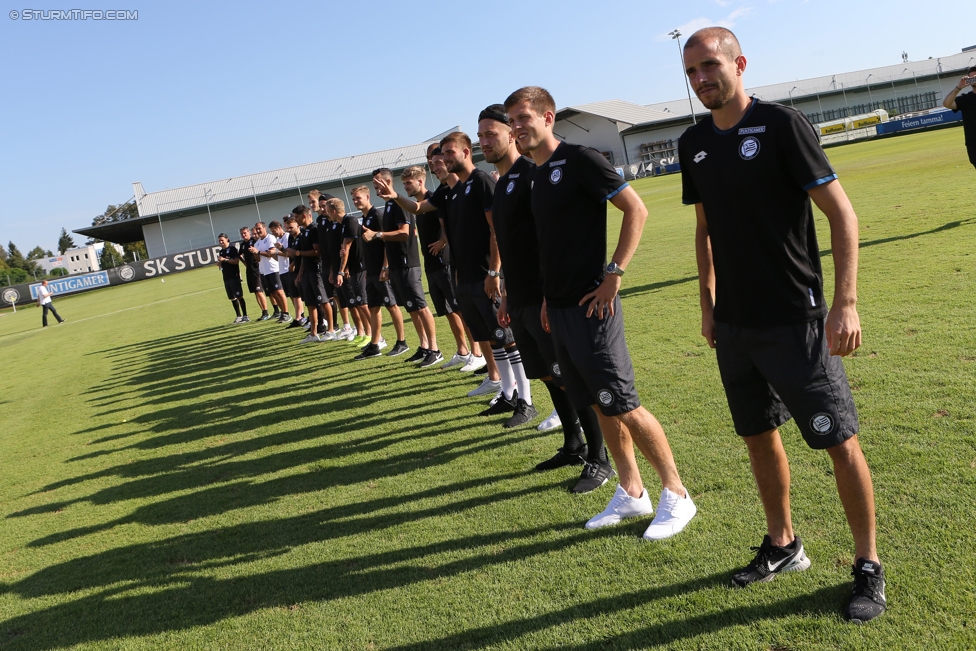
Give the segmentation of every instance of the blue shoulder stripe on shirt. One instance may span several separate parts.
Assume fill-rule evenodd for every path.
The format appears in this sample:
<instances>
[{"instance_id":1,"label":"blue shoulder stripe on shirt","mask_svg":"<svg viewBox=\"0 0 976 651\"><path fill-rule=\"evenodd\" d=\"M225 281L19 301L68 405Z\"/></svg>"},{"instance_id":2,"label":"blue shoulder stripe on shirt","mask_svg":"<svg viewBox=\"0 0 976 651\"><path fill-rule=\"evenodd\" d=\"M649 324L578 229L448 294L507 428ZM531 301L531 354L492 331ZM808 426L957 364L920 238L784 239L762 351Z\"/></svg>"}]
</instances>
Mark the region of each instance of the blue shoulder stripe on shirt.
<instances>
[{"instance_id":1,"label":"blue shoulder stripe on shirt","mask_svg":"<svg viewBox=\"0 0 976 651\"><path fill-rule=\"evenodd\" d=\"M813 188L824 184L837 179L838 178L836 174L831 174L831 175L824 177L818 179L806 185L802 188L805 192Z\"/></svg>"},{"instance_id":2,"label":"blue shoulder stripe on shirt","mask_svg":"<svg viewBox=\"0 0 976 651\"><path fill-rule=\"evenodd\" d=\"M628 187L629 183L626 182L618 188L607 196L603 201L608 201L615 196L624 189Z\"/></svg>"}]
</instances>

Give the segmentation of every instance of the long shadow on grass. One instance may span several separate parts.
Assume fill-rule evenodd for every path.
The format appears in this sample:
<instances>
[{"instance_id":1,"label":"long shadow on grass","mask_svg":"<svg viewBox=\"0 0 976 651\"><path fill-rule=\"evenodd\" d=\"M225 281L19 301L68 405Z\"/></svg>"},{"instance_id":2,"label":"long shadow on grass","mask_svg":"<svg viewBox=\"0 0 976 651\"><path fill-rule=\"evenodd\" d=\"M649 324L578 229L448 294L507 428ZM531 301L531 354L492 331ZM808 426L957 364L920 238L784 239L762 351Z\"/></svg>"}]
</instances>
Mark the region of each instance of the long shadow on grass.
<instances>
[{"instance_id":1,"label":"long shadow on grass","mask_svg":"<svg viewBox=\"0 0 976 651\"><path fill-rule=\"evenodd\" d=\"M698 275L688 277L652 283L644 285L620 288L619 294L621 299L646 294L668 287L680 284L692 282L698 280Z\"/></svg>"},{"instance_id":2,"label":"long shadow on grass","mask_svg":"<svg viewBox=\"0 0 976 651\"><path fill-rule=\"evenodd\" d=\"M597 639L559 648L576 650L605 649L642 649L654 646L672 644L678 640L716 632L727 627L748 625L763 620L774 620L792 615L821 616L835 614L848 586L838 585L821 589L812 593L779 601L725 609L705 614L685 613L689 615L617 635L606 632L606 624L601 624L602 631ZM644 607L654 602L692 593L728 586L728 572L676 584L656 587L574 605L562 610L527 619L515 620L492 626L472 629L445 638L392 647L390 651L414 651L479 649L517 641L530 634L566 624L570 625L596 617L611 616L616 612ZM711 603L720 603L716 598Z\"/></svg>"},{"instance_id":3,"label":"long shadow on grass","mask_svg":"<svg viewBox=\"0 0 976 651\"><path fill-rule=\"evenodd\" d=\"M945 231L954 229L964 225L970 225L976 222L976 218L968 218L966 219L949 222L941 226L925 231L903 235L859 242L859 249L893 242L912 239ZM821 250L820 257L824 257L832 255L832 249L827 249Z\"/></svg>"},{"instance_id":4,"label":"long shadow on grass","mask_svg":"<svg viewBox=\"0 0 976 651\"><path fill-rule=\"evenodd\" d=\"M18 645L34 649L51 649L95 641L184 630L267 608L286 607L299 602L337 600L477 572L493 566L514 563L614 535L613 531L580 531L578 523L471 535L422 545L326 561L288 569L242 574L239 568L231 578L217 578L203 574L213 569L281 556L290 552L294 536L282 535L290 530L275 521L243 525L248 531L223 530L219 532L175 538L159 543L130 546L52 567L6 587L5 591L26 597L66 593L90 582L76 580L80 575L107 577L100 592L4 621L2 625L9 635L19 636ZM324 534L324 527L309 523L313 531ZM133 568L133 572L118 572L120 568ZM116 581L131 581L122 587Z\"/></svg>"}]
</instances>

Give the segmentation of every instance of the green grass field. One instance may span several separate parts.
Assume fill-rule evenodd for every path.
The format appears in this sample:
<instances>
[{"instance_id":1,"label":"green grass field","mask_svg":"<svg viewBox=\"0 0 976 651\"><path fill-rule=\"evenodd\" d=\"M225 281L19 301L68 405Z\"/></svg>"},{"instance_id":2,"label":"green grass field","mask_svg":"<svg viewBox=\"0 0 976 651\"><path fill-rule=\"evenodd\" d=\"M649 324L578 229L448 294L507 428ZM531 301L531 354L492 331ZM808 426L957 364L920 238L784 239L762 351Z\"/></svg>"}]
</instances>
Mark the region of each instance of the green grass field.
<instances>
[{"instance_id":1,"label":"green grass field","mask_svg":"<svg viewBox=\"0 0 976 651\"><path fill-rule=\"evenodd\" d=\"M846 364L860 412L863 445L873 471L878 503L879 550L888 575L889 612L862 628L842 621L853 551L826 454L808 450L792 423L782 430L792 464L794 521L813 562L811 570L737 592L727 588L729 574L749 561L765 529L744 446L733 432L713 354L700 336L692 209L681 206L678 175L635 182L652 215L621 291L641 399L662 422L700 514L679 537L654 544L640 540L647 519L589 533L581 524L605 506L614 485L580 498L567 493L579 470L534 474L530 468L558 448L562 434L506 430L477 416L483 402L463 396L476 381L456 371L423 371L388 357L356 363L349 344L300 345L277 324L236 326L216 269L207 269L56 300L66 324L41 331L36 307L0 316L0 355L4 368L0 401L0 649L639 649L970 649L976 647L976 532L975 337L974 329L976 177L965 157L960 128L828 149L861 220L860 310L865 344ZM821 214L818 223L828 288L833 287L828 230ZM540 384L534 392L540 413L552 409ZM660 489L647 463L641 466L652 496ZM450 337L445 321L437 320L445 350Z\"/></svg>"}]
</instances>

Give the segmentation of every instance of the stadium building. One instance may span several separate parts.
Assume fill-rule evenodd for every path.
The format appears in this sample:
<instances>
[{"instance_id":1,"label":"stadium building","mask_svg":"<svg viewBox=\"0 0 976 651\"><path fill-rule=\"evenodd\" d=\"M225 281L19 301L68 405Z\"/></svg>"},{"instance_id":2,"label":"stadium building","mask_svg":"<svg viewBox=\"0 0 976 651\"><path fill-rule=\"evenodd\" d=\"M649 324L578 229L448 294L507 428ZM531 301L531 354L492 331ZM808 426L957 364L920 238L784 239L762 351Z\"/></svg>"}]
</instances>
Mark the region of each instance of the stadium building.
<instances>
[{"instance_id":1,"label":"stadium building","mask_svg":"<svg viewBox=\"0 0 976 651\"><path fill-rule=\"evenodd\" d=\"M73 230L86 237L120 243L145 241L149 258L181 253L215 244L217 235L223 231L236 241L241 226L251 226L258 221L280 220L296 206L305 203L307 191L316 189L343 199L350 213L355 214L349 193L350 188L364 184L371 187L371 172L381 166L393 169L397 191L403 192L398 172L412 165L426 166L426 151L429 144L460 128L456 127L418 144L187 186L174 189L147 193L140 181L132 184L139 217ZM487 170L494 169L485 163L479 147L475 146L473 161ZM428 171L427 187L433 189L439 184Z\"/></svg>"}]
</instances>

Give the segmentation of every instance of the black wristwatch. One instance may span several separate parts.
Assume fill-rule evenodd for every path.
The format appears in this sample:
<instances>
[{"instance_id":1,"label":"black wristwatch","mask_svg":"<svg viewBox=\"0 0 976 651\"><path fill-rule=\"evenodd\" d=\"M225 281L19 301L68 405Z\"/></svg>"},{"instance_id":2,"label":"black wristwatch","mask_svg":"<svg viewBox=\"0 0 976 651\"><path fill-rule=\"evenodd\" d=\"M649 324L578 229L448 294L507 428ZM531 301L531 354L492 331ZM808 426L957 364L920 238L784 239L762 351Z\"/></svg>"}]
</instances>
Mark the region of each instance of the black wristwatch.
<instances>
[{"instance_id":1,"label":"black wristwatch","mask_svg":"<svg viewBox=\"0 0 976 651\"><path fill-rule=\"evenodd\" d=\"M611 261L606 268L606 273L615 275L620 276L624 276L624 269L620 267L617 263Z\"/></svg>"}]
</instances>

